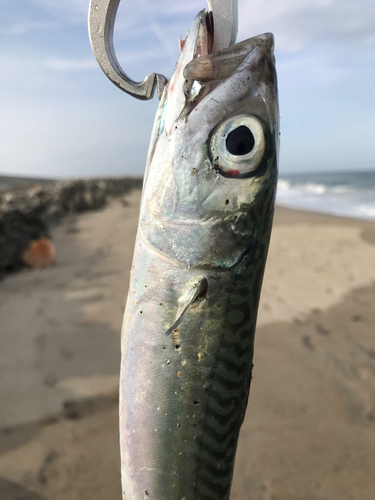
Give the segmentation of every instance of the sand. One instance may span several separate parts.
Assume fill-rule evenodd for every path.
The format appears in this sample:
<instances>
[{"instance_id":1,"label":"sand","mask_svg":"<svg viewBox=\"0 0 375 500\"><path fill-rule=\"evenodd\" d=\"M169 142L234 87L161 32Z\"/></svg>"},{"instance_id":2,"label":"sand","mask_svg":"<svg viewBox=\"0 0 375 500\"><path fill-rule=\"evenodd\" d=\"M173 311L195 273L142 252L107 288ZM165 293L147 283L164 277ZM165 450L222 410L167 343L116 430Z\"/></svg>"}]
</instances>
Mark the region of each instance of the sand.
<instances>
[{"instance_id":1,"label":"sand","mask_svg":"<svg viewBox=\"0 0 375 500\"><path fill-rule=\"evenodd\" d=\"M256 339L254 376L247 415L241 432L231 498L255 500L375 500L375 224L278 208L276 217L262 294ZM117 406L120 332L137 223L140 192L136 190L129 195L127 207L117 200L103 210L68 218L52 233L57 253L57 265L51 269L23 272L9 276L0 283L0 500L121 500L120 486Z\"/></svg>"}]
</instances>

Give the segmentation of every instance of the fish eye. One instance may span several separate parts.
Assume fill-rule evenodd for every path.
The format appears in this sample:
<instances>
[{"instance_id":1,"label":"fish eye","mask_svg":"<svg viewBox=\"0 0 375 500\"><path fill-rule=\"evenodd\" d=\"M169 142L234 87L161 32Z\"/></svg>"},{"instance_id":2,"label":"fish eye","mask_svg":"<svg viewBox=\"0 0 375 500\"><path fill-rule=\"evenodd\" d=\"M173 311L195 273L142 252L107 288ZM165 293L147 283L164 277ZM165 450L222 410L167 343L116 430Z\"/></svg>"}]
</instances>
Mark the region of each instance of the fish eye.
<instances>
[{"instance_id":1,"label":"fish eye","mask_svg":"<svg viewBox=\"0 0 375 500\"><path fill-rule=\"evenodd\" d=\"M243 114L228 119L221 124L212 134L209 142L209 148L212 161L212 168L218 173L226 177L247 177L256 170L262 161L266 151L264 127L260 120L253 115L247 115Z\"/></svg>"},{"instance_id":2,"label":"fish eye","mask_svg":"<svg viewBox=\"0 0 375 500\"><path fill-rule=\"evenodd\" d=\"M245 155L251 152L254 146L255 142L254 136L249 128L243 125L238 127L231 131L227 137L226 142L226 147L229 153L236 156Z\"/></svg>"}]
</instances>

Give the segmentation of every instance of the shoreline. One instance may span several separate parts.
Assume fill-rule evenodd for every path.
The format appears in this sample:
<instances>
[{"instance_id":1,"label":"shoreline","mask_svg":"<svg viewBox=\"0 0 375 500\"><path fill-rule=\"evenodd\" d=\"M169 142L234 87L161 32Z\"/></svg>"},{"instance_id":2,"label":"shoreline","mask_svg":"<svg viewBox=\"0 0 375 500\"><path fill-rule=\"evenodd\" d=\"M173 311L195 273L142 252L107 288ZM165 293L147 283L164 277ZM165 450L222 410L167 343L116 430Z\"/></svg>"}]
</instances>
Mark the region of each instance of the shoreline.
<instances>
[{"instance_id":1,"label":"shoreline","mask_svg":"<svg viewBox=\"0 0 375 500\"><path fill-rule=\"evenodd\" d=\"M22 190L29 190L38 185L47 186L70 183L85 182L83 183L101 181L101 180L113 182L114 181L129 182L130 185L135 185L134 189L142 189L143 176L125 176L97 177L60 178L39 178L19 176L0 175L0 195L4 195L4 193ZM304 208L294 207L282 204L275 203L278 210L284 210L303 213L307 215L312 214L327 217L333 217L336 219L344 219L371 223L375 223L375 218L363 218L356 216L338 214L316 210L311 210ZM312 174L308 173L305 175L309 176Z\"/></svg>"},{"instance_id":2,"label":"shoreline","mask_svg":"<svg viewBox=\"0 0 375 500\"><path fill-rule=\"evenodd\" d=\"M356 224L361 223L375 226L375 219L373 220L334 214L326 212L314 211L305 209L290 207L283 205L275 204L275 214L278 212L285 214L287 216L288 212L304 215L308 221L325 224L331 219L339 223L341 222L339 221Z\"/></svg>"},{"instance_id":3,"label":"shoreline","mask_svg":"<svg viewBox=\"0 0 375 500\"><path fill-rule=\"evenodd\" d=\"M248 408L240 436L231 500L243 500L251 490L255 500L307 498L325 498L367 500L375 497L375 484L371 481L375 452L375 343L373 334L375 321L375 223L297 210L277 206L260 303L255 344L254 373ZM68 215L51 231L57 254L56 266L50 269L22 271L5 277L0 285L0 367L0 497L12 500L18 497L41 500L116 500L121 497L117 405L121 327L138 218L141 189L135 189L126 196L126 204L115 198L100 210Z\"/></svg>"},{"instance_id":4,"label":"shoreline","mask_svg":"<svg viewBox=\"0 0 375 500\"><path fill-rule=\"evenodd\" d=\"M294 211L299 212L301 212L305 214L313 214L331 217L338 218L346 219L350 220L367 222L375 224L375 216L372 220L372 218L363 218L355 216L336 214L328 212L309 210L308 209L291 207L285 205L281 205L277 203L276 204L277 209L282 209Z\"/></svg>"}]
</instances>

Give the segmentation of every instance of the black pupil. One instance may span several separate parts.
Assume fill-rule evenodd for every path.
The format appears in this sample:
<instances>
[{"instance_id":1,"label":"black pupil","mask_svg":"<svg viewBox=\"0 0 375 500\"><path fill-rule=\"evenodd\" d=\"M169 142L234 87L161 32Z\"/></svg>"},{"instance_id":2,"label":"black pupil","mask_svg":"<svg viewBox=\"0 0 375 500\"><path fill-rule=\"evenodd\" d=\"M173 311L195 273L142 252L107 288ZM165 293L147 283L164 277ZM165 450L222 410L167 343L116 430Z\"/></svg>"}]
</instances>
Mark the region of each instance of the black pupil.
<instances>
[{"instance_id":1,"label":"black pupil","mask_svg":"<svg viewBox=\"0 0 375 500\"><path fill-rule=\"evenodd\" d=\"M255 142L254 137L252 133L248 127L244 126L240 126L231 132L229 134L226 141L226 146L229 153L233 155L245 155L249 153L253 149Z\"/></svg>"}]
</instances>

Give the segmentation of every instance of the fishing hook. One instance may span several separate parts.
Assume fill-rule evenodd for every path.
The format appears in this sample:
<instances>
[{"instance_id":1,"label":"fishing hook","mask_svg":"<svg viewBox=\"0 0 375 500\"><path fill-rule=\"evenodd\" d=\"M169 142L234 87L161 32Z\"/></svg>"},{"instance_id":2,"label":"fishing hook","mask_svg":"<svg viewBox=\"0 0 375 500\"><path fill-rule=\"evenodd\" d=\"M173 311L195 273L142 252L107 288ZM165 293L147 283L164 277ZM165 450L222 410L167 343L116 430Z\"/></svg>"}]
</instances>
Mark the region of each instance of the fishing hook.
<instances>
[{"instance_id":1,"label":"fishing hook","mask_svg":"<svg viewBox=\"0 0 375 500\"><path fill-rule=\"evenodd\" d=\"M156 87L160 99L168 79L163 75L155 73L147 75L143 82L135 82L123 71L116 57L114 48L113 39L115 20L120 0L94 0L90 2L89 17L89 32L91 45L95 56L101 68L108 78L119 88L132 96L141 100L152 99ZM222 50L235 43L238 24L238 0L208 0L209 8L213 14L214 26L214 51Z\"/></svg>"}]
</instances>

